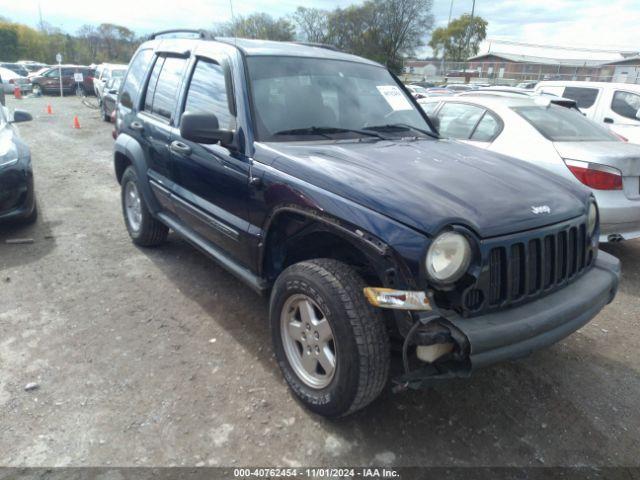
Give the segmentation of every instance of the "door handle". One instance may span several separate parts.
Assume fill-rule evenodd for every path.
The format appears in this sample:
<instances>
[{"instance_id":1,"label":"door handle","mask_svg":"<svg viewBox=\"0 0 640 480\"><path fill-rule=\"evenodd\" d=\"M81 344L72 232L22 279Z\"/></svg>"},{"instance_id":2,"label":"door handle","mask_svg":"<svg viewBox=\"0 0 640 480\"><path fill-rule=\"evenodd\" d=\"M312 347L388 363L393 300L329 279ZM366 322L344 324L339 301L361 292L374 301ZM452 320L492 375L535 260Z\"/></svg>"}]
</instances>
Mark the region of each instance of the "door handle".
<instances>
[{"instance_id":1,"label":"door handle","mask_svg":"<svg viewBox=\"0 0 640 480\"><path fill-rule=\"evenodd\" d=\"M174 141L170 144L169 149L173 152L180 155L189 156L192 152L192 148L182 142L178 141Z\"/></svg>"},{"instance_id":2,"label":"door handle","mask_svg":"<svg viewBox=\"0 0 640 480\"><path fill-rule=\"evenodd\" d=\"M611 118L607 117L603 119L603 122L609 124L613 124L614 122L615 121Z\"/></svg>"},{"instance_id":3,"label":"door handle","mask_svg":"<svg viewBox=\"0 0 640 480\"><path fill-rule=\"evenodd\" d=\"M140 131L144 129L144 125L140 122L136 121L132 121L134 122L131 122L130 127L131 129L136 131Z\"/></svg>"}]
</instances>

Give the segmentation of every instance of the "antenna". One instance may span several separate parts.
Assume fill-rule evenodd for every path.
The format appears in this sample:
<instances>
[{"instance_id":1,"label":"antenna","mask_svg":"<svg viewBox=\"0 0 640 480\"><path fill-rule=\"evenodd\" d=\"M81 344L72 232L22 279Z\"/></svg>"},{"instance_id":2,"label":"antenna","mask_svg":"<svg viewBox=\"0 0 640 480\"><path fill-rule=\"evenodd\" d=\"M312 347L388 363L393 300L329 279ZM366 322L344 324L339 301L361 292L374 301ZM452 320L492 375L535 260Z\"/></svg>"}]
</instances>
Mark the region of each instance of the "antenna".
<instances>
[{"instance_id":1,"label":"antenna","mask_svg":"<svg viewBox=\"0 0 640 480\"><path fill-rule=\"evenodd\" d=\"M40 30L44 30L44 24L43 19L41 6L41 2L39 0L38 4L39 20L39 26Z\"/></svg>"},{"instance_id":2,"label":"antenna","mask_svg":"<svg viewBox=\"0 0 640 480\"><path fill-rule=\"evenodd\" d=\"M229 0L231 14L231 18L233 27L234 44L237 48L237 25L235 21L235 19L233 7L233 0Z\"/></svg>"}]
</instances>

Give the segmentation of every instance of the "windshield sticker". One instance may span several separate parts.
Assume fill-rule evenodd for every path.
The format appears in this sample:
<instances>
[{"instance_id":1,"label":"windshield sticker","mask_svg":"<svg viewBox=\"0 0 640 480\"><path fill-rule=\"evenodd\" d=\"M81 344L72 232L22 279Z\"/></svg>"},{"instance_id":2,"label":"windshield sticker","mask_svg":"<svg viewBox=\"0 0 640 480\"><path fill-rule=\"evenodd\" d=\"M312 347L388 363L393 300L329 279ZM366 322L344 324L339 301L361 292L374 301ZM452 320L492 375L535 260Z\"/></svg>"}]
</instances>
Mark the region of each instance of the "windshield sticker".
<instances>
[{"instance_id":1,"label":"windshield sticker","mask_svg":"<svg viewBox=\"0 0 640 480\"><path fill-rule=\"evenodd\" d=\"M387 85L383 86L378 86L376 87L394 111L408 110L412 110L412 106L403 93L397 86L391 85Z\"/></svg>"}]
</instances>

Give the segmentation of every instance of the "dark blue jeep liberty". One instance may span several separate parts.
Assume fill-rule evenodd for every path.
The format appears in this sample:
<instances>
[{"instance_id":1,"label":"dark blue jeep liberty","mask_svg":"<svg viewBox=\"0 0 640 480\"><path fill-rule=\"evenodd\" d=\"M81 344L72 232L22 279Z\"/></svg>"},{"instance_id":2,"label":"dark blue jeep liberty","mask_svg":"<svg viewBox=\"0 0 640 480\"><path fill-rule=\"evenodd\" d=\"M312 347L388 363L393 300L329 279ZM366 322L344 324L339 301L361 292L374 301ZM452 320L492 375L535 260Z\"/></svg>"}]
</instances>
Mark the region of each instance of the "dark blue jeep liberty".
<instances>
[{"instance_id":1,"label":"dark blue jeep liberty","mask_svg":"<svg viewBox=\"0 0 640 480\"><path fill-rule=\"evenodd\" d=\"M201 32L193 38L175 38L175 31L152 36L134 55L120 91L116 123L115 172L122 189L122 204L126 227L135 244L146 247L161 245L171 228L260 293L270 294L270 325L275 353L285 378L297 398L312 411L327 416L344 416L368 405L389 384L391 348L398 352L398 371L391 380L394 389L419 388L447 378L468 376L475 369L500 361L517 358L558 341L583 326L614 298L620 275L618 259L598 250L598 208L588 190L526 163L438 137L435 128L395 76L379 64L323 46L238 39L214 39Z\"/></svg>"}]
</instances>

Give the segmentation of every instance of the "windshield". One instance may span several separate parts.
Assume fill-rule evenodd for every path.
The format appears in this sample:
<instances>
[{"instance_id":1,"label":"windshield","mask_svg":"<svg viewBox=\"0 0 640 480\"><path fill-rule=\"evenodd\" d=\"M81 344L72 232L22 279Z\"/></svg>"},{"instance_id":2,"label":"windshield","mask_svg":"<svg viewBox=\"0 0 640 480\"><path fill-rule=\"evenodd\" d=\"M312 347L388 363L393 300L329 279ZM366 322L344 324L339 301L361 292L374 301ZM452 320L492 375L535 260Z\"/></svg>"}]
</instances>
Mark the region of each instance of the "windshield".
<instances>
[{"instance_id":1,"label":"windshield","mask_svg":"<svg viewBox=\"0 0 640 480\"><path fill-rule=\"evenodd\" d=\"M432 135L430 128L407 95L402 91L389 72L381 67L354 62L313 58L260 56L247 58L247 62L253 100L257 137L260 141L292 141L312 138L316 139L336 138L382 138L382 136L368 133L373 131L396 137L405 135L420 136Z\"/></svg>"},{"instance_id":2,"label":"windshield","mask_svg":"<svg viewBox=\"0 0 640 480\"><path fill-rule=\"evenodd\" d=\"M512 109L526 120L544 136L551 141L617 141L618 139L604 128L601 127L574 110L552 104L547 107L543 106L511 107Z\"/></svg>"}]
</instances>

